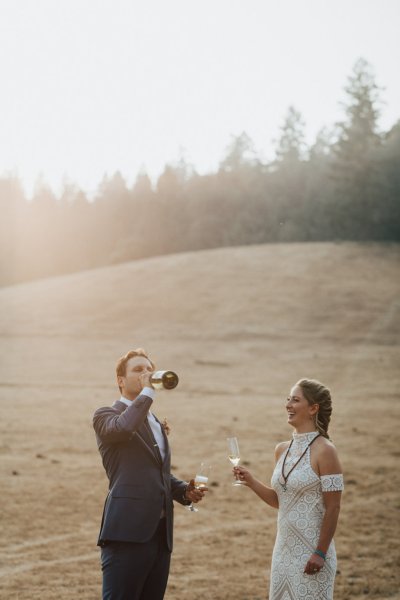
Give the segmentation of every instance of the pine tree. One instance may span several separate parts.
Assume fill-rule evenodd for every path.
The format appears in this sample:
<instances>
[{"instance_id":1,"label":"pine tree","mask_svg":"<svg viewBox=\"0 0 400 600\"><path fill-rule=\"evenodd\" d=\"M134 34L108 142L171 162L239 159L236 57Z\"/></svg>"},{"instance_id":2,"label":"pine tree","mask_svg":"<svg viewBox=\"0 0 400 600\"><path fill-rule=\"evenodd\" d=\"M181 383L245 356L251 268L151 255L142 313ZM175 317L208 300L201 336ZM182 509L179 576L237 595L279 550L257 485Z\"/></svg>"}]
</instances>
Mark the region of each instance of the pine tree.
<instances>
[{"instance_id":1,"label":"pine tree","mask_svg":"<svg viewBox=\"0 0 400 600\"><path fill-rule=\"evenodd\" d=\"M381 138L378 132L378 119L380 112L377 106L379 99L379 89L375 82L374 75L371 67L367 61L361 58L356 63L345 90L349 100L344 106L347 119L337 124L338 126L339 137L334 149L336 158L335 165L335 170L340 180L354 185L359 186L369 164L371 152L380 144Z\"/></svg>"},{"instance_id":2,"label":"pine tree","mask_svg":"<svg viewBox=\"0 0 400 600\"><path fill-rule=\"evenodd\" d=\"M281 128L281 136L278 141L276 152L276 163L281 166L284 164L294 165L292 164L305 158L305 144L304 127L305 125L300 112L296 110L293 106L290 106L287 112L283 126Z\"/></svg>"},{"instance_id":3,"label":"pine tree","mask_svg":"<svg viewBox=\"0 0 400 600\"><path fill-rule=\"evenodd\" d=\"M232 136L231 142L226 150L226 155L220 164L220 170L228 173L240 171L243 167L252 166L258 164L253 142L246 132L243 131L239 136Z\"/></svg>"},{"instance_id":4,"label":"pine tree","mask_svg":"<svg viewBox=\"0 0 400 600\"><path fill-rule=\"evenodd\" d=\"M308 172L306 160L307 152L304 130L305 125L301 113L290 105L286 114L281 130L281 134L276 143L276 158L271 167L271 172L272 193L274 197L275 210L276 238L282 241L308 239L308 233L304 225L304 216L306 212L307 194L307 182Z\"/></svg>"},{"instance_id":5,"label":"pine tree","mask_svg":"<svg viewBox=\"0 0 400 600\"><path fill-rule=\"evenodd\" d=\"M345 89L347 100L344 104L346 120L337 124L338 138L334 148L334 159L332 163L332 174L335 181L336 195L336 233L339 238L364 239L373 239L375 235L374 230L378 217L380 189L379 165L376 159L376 152L381 143L381 137L378 131L379 104L379 89L375 81L372 68L366 60L360 58L355 64L352 74Z\"/></svg>"}]
</instances>

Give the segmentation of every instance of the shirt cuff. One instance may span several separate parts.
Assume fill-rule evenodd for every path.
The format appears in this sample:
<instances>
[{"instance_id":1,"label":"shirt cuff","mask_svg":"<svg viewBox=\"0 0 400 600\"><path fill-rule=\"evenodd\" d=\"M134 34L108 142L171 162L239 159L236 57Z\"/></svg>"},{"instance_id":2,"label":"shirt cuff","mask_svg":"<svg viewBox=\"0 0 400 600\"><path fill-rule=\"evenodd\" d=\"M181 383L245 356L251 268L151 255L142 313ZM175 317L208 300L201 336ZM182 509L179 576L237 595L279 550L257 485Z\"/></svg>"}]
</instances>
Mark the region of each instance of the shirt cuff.
<instances>
[{"instance_id":1,"label":"shirt cuff","mask_svg":"<svg viewBox=\"0 0 400 600\"><path fill-rule=\"evenodd\" d=\"M191 503L191 501L186 497L186 493L189 487L189 483L186 483L186 484L183 490L182 499L185 505L187 505Z\"/></svg>"},{"instance_id":2,"label":"shirt cuff","mask_svg":"<svg viewBox=\"0 0 400 600\"><path fill-rule=\"evenodd\" d=\"M142 390L140 395L145 395L149 397L153 400L154 400L155 396L155 391L153 388L149 387L144 387Z\"/></svg>"}]
</instances>

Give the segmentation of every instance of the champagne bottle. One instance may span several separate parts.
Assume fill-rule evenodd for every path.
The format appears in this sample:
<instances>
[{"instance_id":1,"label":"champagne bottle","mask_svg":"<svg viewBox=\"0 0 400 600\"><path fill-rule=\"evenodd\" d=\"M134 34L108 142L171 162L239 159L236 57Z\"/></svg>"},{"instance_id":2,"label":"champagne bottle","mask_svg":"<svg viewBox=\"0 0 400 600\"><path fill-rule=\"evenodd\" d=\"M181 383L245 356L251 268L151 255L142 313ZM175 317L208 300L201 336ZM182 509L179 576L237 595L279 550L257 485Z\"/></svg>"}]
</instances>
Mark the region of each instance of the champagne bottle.
<instances>
[{"instance_id":1,"label":"champagne bottle","mask_svg":"<svg viewBox=\"0 0 400 600\"><path fill-rule=\"evenodd\" d=\"M168 370L163 371L156 371L152 373L150 379L152 386L156 389L171 389L175 388L178 384L179 380L178 376L175 372Z\"/></svg>"}]
</instances>

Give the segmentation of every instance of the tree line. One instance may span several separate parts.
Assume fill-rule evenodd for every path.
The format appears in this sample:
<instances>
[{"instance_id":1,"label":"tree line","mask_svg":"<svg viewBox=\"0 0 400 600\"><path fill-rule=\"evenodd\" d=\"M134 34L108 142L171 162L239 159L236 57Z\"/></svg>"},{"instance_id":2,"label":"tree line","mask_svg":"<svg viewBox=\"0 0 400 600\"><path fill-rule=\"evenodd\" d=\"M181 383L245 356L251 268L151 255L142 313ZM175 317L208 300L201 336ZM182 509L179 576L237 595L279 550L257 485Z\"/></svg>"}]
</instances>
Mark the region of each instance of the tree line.
<instances>
[{"instance_id":1,"label":"tree line","mask_svg":"<svg viewBox=\"0 0 400 600\"><path fill-rule=\"evenodd\" d=\"M358 59L345 86L344 119L331 130L322 129L311 147L306 146L302 115L293 107L288 108L277 143L275 160L265 164L257 156L251 139L245 132L233 138L216 172L200 175L183 160L176 164L168 164L154 186L145 172L139 173L134 186L129 188L119 171L111 177L104 177L93 200L89 201L84 191L72 183L66 183L58 198L43 181L36 189L32 199L28 201L18 178L12 175L0 176L0 286L157 255L218 247L277 242L349 240L399 242L400 235L400 120L387 132L377 130L381 104L379 91L370 65L363 59Z\"/></svg>"}]
</instances>

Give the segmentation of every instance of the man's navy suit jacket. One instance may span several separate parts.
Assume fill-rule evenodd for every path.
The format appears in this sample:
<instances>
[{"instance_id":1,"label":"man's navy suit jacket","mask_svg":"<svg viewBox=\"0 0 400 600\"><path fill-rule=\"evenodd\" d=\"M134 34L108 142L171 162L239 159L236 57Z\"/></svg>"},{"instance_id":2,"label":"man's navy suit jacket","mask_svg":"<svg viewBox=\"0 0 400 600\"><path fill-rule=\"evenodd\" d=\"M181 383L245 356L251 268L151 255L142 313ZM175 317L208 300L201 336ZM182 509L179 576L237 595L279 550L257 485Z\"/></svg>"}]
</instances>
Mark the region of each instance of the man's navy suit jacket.
<instances>
[{"instance_id":1,"label":"man's navy suit jacket","mask_svg":"<svg viewBox=\"0 0 400 600\"><path fill-rule=\"evenodd\" d=\"M173 499L185 505L190 503L184 498L187 483L177 479L170 473L171 457L169 445L164 431L166 454L163 461L151 432L147 419L148 411L152 403L152 398L140 394L128 408L122 401L116 401L113 406L98 409L94 414L93 421L99 450L109 481L109 493L105 502L101 527L97 545L103 546L109 541L120 541L142 543L149 541L154 534L159 524L160 517L165 511L168 549L172 552L173 538Z\"/></svg>"}]
</instances>

